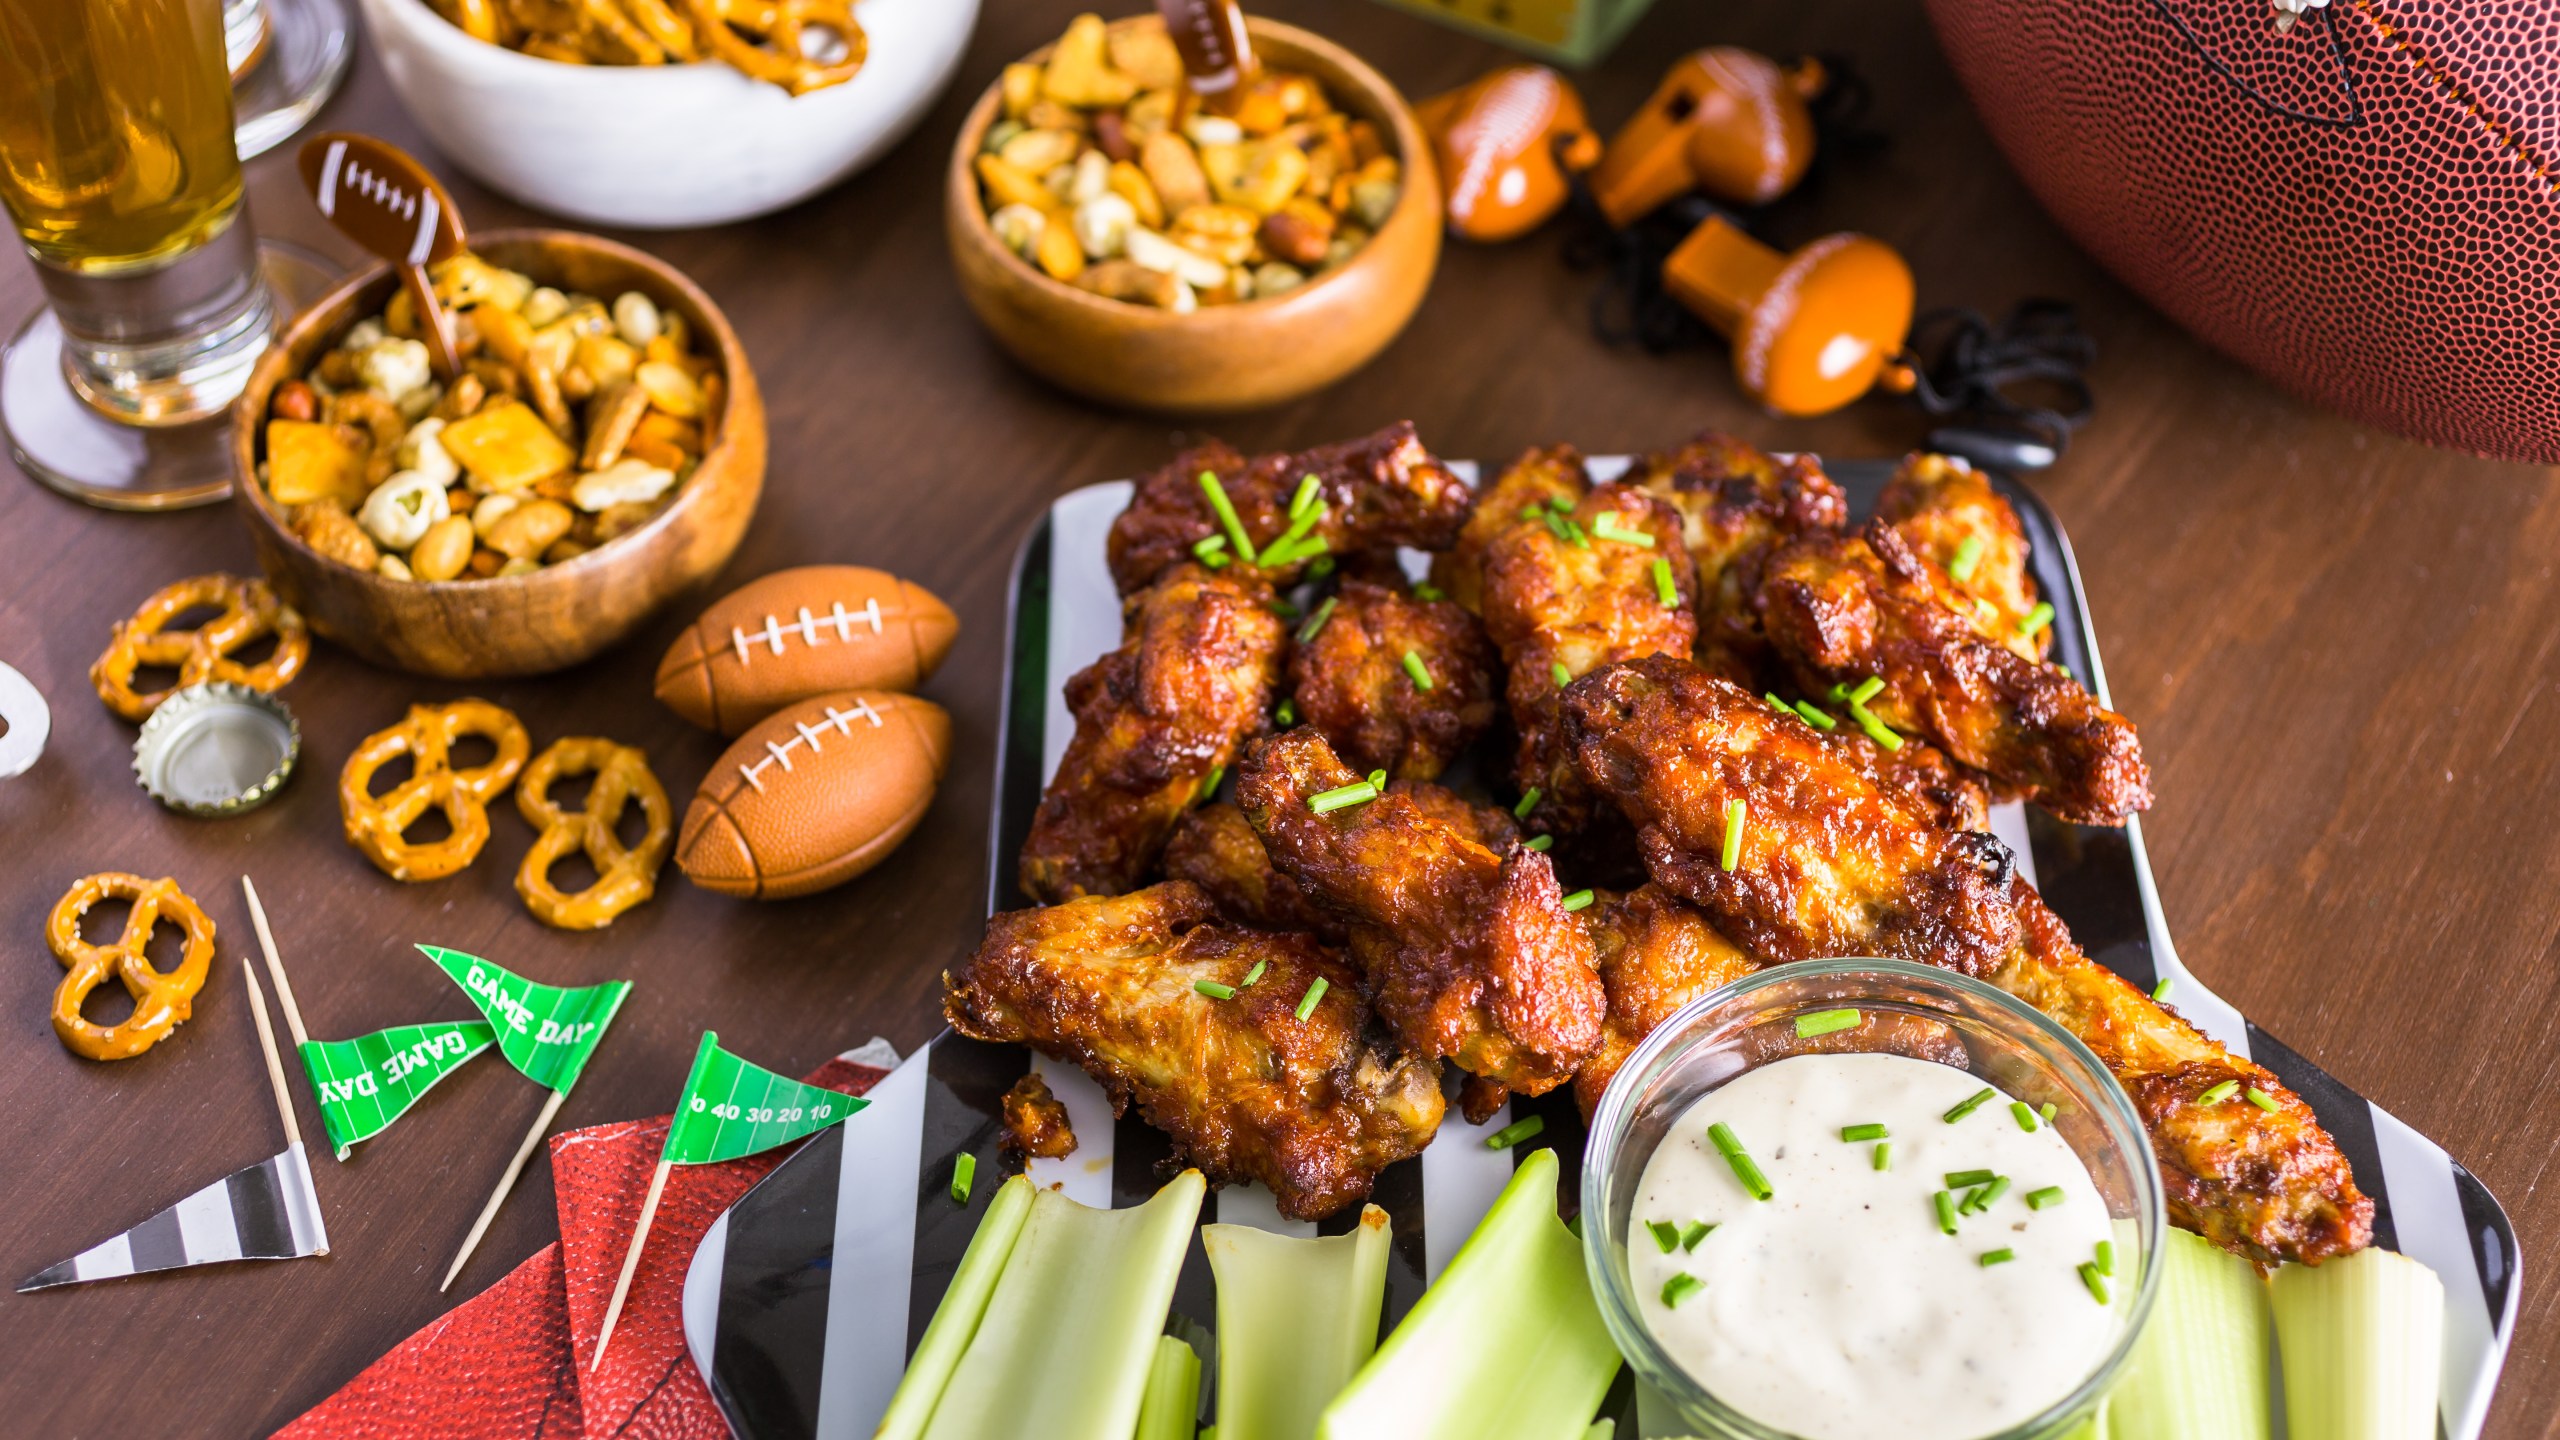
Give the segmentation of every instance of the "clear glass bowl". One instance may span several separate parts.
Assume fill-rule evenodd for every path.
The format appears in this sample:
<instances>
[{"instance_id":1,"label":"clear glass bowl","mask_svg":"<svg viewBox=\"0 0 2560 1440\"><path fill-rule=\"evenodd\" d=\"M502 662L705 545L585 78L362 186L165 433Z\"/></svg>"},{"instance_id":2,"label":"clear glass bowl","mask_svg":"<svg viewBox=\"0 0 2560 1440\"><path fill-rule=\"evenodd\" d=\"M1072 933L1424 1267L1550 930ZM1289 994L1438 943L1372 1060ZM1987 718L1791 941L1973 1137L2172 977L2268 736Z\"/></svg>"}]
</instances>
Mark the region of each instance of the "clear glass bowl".
<instances>
[{"instance_id":1,"label":"clear glass bowl","mask_svg":"<svg viewBox=\"0 0 2560 1440\"><path fill-rule=\"evenodd\" d=\"M1665 1133L1700 1097L1758 1067L1800 1054L1909 1050L1913 1036L1934 1037L1933 1059L1957 1058L1944 1043L1950 1036L1961 1045L1961 1066L2032 1105L2057 1104L2056 1128L2083 1162L2118 1223L2120 1252L2131 1240L2133 1284L2115 1286L2116 1334L2102 1361L2056 1404L2030 1420L1982 1440L2044 1440L2069 1435L2095 1412L2149 1315L2160 1282L2151 1260L2165 1224L2163 1194L2146 1133L2129 1098L2092 1052L2042 1013L1988 985L1950 971L1889 960L1823 959L1773 967L1701 998L1658 1027L1619 1070L1592 1119L1582 1176L1585 1262L1602 1314L1623 1355L1691 1433L1714 1440L1798 1440L1718 1400L1661 1349L1642 1320L1626 1259L1632 1208L1646 1167ZM1794 1032L1797 1016L1845 1006L1911 1018L1802 1040Z\"/></svg>"}]
</instances>

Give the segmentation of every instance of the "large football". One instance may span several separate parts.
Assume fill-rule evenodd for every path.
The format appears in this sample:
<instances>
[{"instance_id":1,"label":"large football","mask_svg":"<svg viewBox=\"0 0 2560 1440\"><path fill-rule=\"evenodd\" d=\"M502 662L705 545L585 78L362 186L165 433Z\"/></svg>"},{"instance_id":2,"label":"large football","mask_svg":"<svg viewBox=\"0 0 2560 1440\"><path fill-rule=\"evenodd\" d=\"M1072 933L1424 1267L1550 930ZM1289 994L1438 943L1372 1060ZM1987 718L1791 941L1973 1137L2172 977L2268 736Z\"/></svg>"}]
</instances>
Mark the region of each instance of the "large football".
<instances>
[{"instance_id":1,"label":"large football","mask_svg":"<svg viewBox=\"0 0 2560 1440\"><path fill-rule=\"evenodd\" d=\"M896 848L921 821L944 771L950 740L949 715L940 707L915 697L874 690L849 690L803 700L767 717L734 742L704 778L685 815L676 847L676 861L690 880L708 890L747 898L777 899L809 894L843 882L868 870Z\"/></svg>"},{"instance_id":2,"label":"large football","mask_svg":"<svg viewBox=\"0 0 2560 1440\"><path fill-rule=\"evenodd\" d=\"M2539 463L2560 462L2560 110L2560 6L2419 0L2331 0L2277 33L2272 0L1928 0L1943 50L2001 148L2039 199L2085 249L2177 322L2301 395L2358 419L2428 441Z\"/></svg>"},{"instance_id":3,"label":"large football","mask_svg":"<svg viewBox=\"0 0 2560 1440\"><path fill-rule=\"evenodd\" d=\"M734 737L783 707L814 696L847 689L910 690L931 675L949 651L960 625L954 613L929 591L877 569L826 564L781 570L763 576L719 599L672 643L657 672L655 692L671 709L698 726Z\"/></svg>"}]
</instances>

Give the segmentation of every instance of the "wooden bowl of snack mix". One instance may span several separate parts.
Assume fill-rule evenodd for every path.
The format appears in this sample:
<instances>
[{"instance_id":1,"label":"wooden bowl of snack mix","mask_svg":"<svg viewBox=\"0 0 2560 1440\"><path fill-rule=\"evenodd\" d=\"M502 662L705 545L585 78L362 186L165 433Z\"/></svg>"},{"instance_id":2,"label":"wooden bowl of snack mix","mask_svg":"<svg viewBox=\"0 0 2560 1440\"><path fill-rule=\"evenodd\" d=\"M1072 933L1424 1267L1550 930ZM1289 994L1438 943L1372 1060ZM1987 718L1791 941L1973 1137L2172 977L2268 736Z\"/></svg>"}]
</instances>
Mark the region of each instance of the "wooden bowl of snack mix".
<instances>
[{"instance_id":1,"label":"wooden bowl of snack mix","mask_svg":"<svg viewBox=\"0 0 2560 1440\"><path fill-rule=\"evenodd\" d=\"M601 238L545 229L474 233L471 252L431 270L465 355L465 370L448 385L432 379L414 305L385 265L352 277L293 322L258 365L233 414L239 500L271 582L320 634L377 663L443 679L530 675L577 664L621 639L666 601L721 568L741 540L761 493L767 437L759 389L739 341L712 300L678 272L645 253Z\"/></svg>"},{"instance_id":2,"label":"wooden bowl of snack mix","mask_svg":"<svg viewBox=\"0 0 2560 1440\"><path fill-rule=\"evenodd\" d=\"M948 169L946 224L962 289L979 318L1020 362L1064 388L1098 400L1173 414L1232 412L1283 403L1341 379L1390 344L1418 307L1437 263L1442 231L1432 151L1408 105L1392 85L1344 48L1295 26L1248 18L1263 75L1227 116L1196 111L1178 128L1171 123L1181 64L1156 15L1109 23L1080 15L1058 42L1007 68L965 120Z\"/></svg>"}]
</instances>

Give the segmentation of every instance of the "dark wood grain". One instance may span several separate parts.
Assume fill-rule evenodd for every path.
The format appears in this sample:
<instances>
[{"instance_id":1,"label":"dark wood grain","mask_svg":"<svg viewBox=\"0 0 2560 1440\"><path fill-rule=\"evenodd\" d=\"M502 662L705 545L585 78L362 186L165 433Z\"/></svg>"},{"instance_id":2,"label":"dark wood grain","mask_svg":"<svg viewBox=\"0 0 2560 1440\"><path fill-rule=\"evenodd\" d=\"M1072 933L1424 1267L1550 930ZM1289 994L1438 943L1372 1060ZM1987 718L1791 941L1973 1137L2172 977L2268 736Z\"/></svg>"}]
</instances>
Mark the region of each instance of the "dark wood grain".
<instances>
[{"instance_id":1,"label":"dark wood grain","mask_svg":"<svg viewBox=\"0 0 2560 1440\"><path fill-rule=\"evenodd\" d=\"M549 981L632 977L638 991L561 1118L564 1127L659 1111L671 1101L700 1028L787 1072L877 1033L910 1047L935 1031L935 975L978 931L1009 551L1053 494L1158 462L1178 437L1166 423L1093 410L1014 369L973 324L949 276L939 206L946 147L970 100L1007 59L1051 38L1072 7L1049 0L991 4L956 84L913 138L866 175L781 216L707 232L623 236L689 270L731 315L768 387L773 461L762 511L723 581L816 560L884 564L944 595L967 627L928 694L953 710L956 764L928 821L898 856L841 892L765 907L708 896L669 872L661 896L599 935L551 933L527 917L509 882L530 835L509 809L480 864L438 885L394 886L341 841L331 782L351 745L416 701L472 692L379 671L325 646L288 696L304 723L305 771L268 810L218 825L163 814L129 780L131 729L93 701L83 672L118 617L171 578L254 563L240 519L225 508L166 517L109 516L0 475L0 651L52 697L57 733L43 762L0 788L0 1158L9 1204L0 1279L28 1274L278 1145L237 970L253 944L236 878L256 874L314 1031L329 1036L469 1011L448 982L406 947L422 939L490 955ZM1906 249L1927 302L2001 308L2026 293L2075 297L2102 345L2098 417L2044 488L2076 540L2119 706L2142 722L2161 798L2146 827L2165 905L2187 962L2246 1013L2443 1144L2503 1196L2525 1245L2525 1316L2489 1432L2499 1440L2558 1436L2560 1191L2542 1186L2555 1149L2560 756L2560 475L2418 447L2307 408L2173 329L2074 252L2010 176L1959 96L1915 5L1669 2L1582 85L1603 127L1631 112L1671 57L1707 40L1850 53L1874 82L1887 151L1836 163L1767 221L1781 243L1853 225ZM41 1436L244 1435L276 1427L555 1234L547 1168L537 1162L450 1298L433 1284L540 1094L500 1064L464 1070L346 1165L317 1161L337 1254L326 1261L237 1266L0 1300L0 1431ZM1585 329L1586 279L1563 270L1552 232L1503 249L1451 246L1415 325L1370 368L1315 398L1220 427L1246 448L1306 444L1409 416L1445 455L1495 457L1561 438L1598 452L1653 446L1712 423L1772 446L1889 455L1923 432L1915 414L1880 401L1816 423L1774 423L1739 402L1720 354L1658 358L1601 348ZM222 926L221 958L193 1021L153 1054L114 1066L76 1061L49 1034L43 914L74 876L107 867L178 876ZM566 675L476 687L521 712L536 739L597 732L646 747L672 793L687 793L720 749L648 699L655 657L687 615L666 614L621 649ZM1505 53L1363 0L1271 0L1270 13L1346 41L1417 98L1465 81ZM479 190L422 147L367 56L322 122L418 147L482 227L540 220ZM251 167L260 228L353 259L310 212L282 156ZM0 262L0 320L35 303L28 271Z\"/></svg>"}]
</instances>

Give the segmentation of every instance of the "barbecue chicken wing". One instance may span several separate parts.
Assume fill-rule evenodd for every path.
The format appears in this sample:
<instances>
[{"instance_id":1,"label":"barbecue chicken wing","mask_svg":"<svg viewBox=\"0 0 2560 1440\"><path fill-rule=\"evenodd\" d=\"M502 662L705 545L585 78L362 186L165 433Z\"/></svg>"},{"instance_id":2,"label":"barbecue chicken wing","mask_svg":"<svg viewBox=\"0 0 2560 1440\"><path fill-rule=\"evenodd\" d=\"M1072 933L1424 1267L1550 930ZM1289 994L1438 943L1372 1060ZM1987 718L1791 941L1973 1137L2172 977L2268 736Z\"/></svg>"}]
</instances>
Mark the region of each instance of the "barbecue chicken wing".
<instances>
[{"instance_id":1,"label":"barbecue chicken wing","mask_svg":"<svg viewBox=\"0 0 2560 1440\"><path fill-rule=\"evenodd\" d=\"M1359 770L1383 769L1398 779L1431 780L1474 743L1496 716L1499 658L1475 617L1448 600L1421 600L1403 590L1347 578L1329 602L1331 609L1312 616L1288 665L1296 711Z\"/></svg>"},{"instance_id":2,"label":"barbecue chicken wing","mask_svg":"<svg viewBox=\"0 0 2560 1440\"><path fill-rule=\"evenodd\" d=\"M1537 514L1560 502L1569 510L1591 487L1581 453L1573 446L1559 445L1528 449L1490 485L1479 493L1474 507L1453 546L1433 556L1430 580L1464 609L1481 615L1483 561L1495 535L1523 519L1537 524Z\"/></svg>"},{"instance_id":3,"label":"barbecue chicken wing","mask_svg":"<svg viewBox=\"0 0 2560 1440\"><path fill-rule=\"evenodd\" d=\"M1541 795L1525 822L1542 831L1578 836L1598 813L1559 734L1557 700L1566 683L1604 664L1654 655L1689 657L1696 632L1694 574L1680 539L1680 519L1670 506L1630 486L1595 487L1568 512L1548 512L1539 522L1515 521L1494 534L1485 555L1483 595L1485 626L1509 667L1505 696L1517 735L1513 780L1524 795L1534 787ZM1667 605L1656 577L1657 564L1667 573L1673 593ZM1604 537L1603 532L1642 534L1650 545Z\"/></svg>"},{"instance_id":4,"label":"barbecue chicken wing","mask_svg":"<svg viewBox=\"0 0 2560 1440\"><path fill-rule=\"evenodd\" d=\"M1627 894L1601 893L1581 914L1591 934L1608 1005L1601 1042L1574 1077L1574 1095L1587 1121L1617 1070L1654 1029L1689 1002L1750 972L1758 966L1740 949L1716 931L1701 912L1659 885L1647 884Z\"/></svg>"},{"instance_id":5,"label":"barbecue chicken wing","mask_svg":"<svg viewBox=\"0 0 2560 1440\"><path fill-rule=\"evenodd\" d=\"M1567 909L1546 855L1515 844L1498 853L1401 792L1318 814L1310 799L1361 780L1312 730L1302 729L1249 745L1239 771L1238 798L1279 869L1351 924L1351 946L1378 1011L1411 1048L1528 1095L1562 1084L1597 1044L1606 1001L1594 969L1591 941L1579 919Z\"/></svg>"},{"instance_id":6,"label":"barbecue chicken wing","mask_svg":"<svg viewBox=\"0 0 2560 1440\"><path fill-rule=\"evenodd\" d=\"M1399 422L1372 435L1301 452L1266 455L1249 460L1217 441L1182 453L1171 464L1139 481L1132 503L1114 523L1108 541L1109 568L1123 595L1145 587L1169 567L1191 559L1194 545L1226 531L1201 483L1201 475L1214 473L1259 555L1292 530L1292 505L1306 477L1316 478L1321 512L1302 533L1338 559L1363 550L1408 546L1436 551L1453 542L1469 512L1473 492L1420 443L1410 422ZM1270 566L1263 577L1284 589L1304 575L1308 560ZM1232 560L1253 569L1249 555Z\"/></svg>"},{"instance_id":7,"label":"barbecue chicken wing","mask_svg":"<svg viewBox=\"0 0 2560 1440\"><path fill-rule=\"evenodd\" d=\"M2115 824L2150 805L2148 773L2133 722L2106 709L2060 669L2019 656L1976 627L1935 569L1919 559L1893 527L1876 521L1861 535L1815 535L1790 542L1769 560L1757 599L1768 639L1809 694L1878 677L1887 687L1865 704L1874 715L1896 731L1923 735L1955 758L2064 819L2090 824Z\"/></svg>"},{"instance_id":8,"label":"barbecue chicken wing","mask_svg":"<svg viewBox=\"0 0 2560 1440\"><path fill-rule=\"evenodd\" d=\"M1170 882L1132 893L997 915L978 950L944 981L944 1015L956 1030L978 1040L1020 1043L1087 1071L1123 1111L1132 1104L1214 1182L1261 1181L1294 1219L1321 1219L1366 1198L1380 1169L1423 1150L1445 1112L1435 1064L1401 1051L1359 997L1358 974L1309 936L1262 933L1219 924L1208 898L1189 884ZM1305 1020L1294 1012L1318 978L1329 986ZM1232 998L1216 999L1193 988L1204 981L1236 988Z\"/></svg>"},{"instance_id":9,"label":"barbecue chicken wing","mask_svg":"<svg viewBox=\"0 0 2560 1440\"><path fill-rule=\"evenodd\" d=\"M1766 644L1753 600L1766 559L1780 541L1802 534L1844 530L1849 513L1846 497L1810 456L1779 460L1731 436L1707 430L1678 448L1642 457L1623 479L1670 504L1681 515L1683 539L1698 572L1700 629L1696 654L1709 668L1745 684L1765 668Z\"/></svg>"},{"instance_id":10,"label":"barbecue chicken wing","mask_svg":"<svg viewBox=\"0 0 2560 1440\"><path fill-rule=\"evenodd\" d=\"M1940 594L1964 607L1980 631L2027 660L2043 660L2053 640L2049 625L2021 632L2039 598L2027 569L2028 545L2016 511L1992 487L1987 476L1955 457L1921 453L1908 457L1887 484L1877 504L1876 517L1895 528L1916 556L1936 568L1949 582Z\"/></svg>"},{"instance_id":11,"label":"barbecue chicken wing","mask_svg":"<svg viewBox=\"0 0 2560 1440\"><path fill-rule=\"evenodd\" d=\"M2133 1094L2147 1122L2177 1223L2253 1259L2316 1261L2369 1243L2371 1203L2357 1191L2348 1164L2300 1099L2083 955L1990 836L1946 831L1862 772L1833 741L1695 668L1659 660L1612 667L1578 684L1566 697L1567 726L1590 780L1628 810L1658 883L1703 907L1714 926L1768 960L1871 954L1945 966L1988 980L2042 1010L2089 1045ZM1728 872L1720 864L1730 801L1744 803L1738 863ZM2237 1085L2209 1107L2201 1098L2227 1079ZM2267 1097L2268 1110L2245 1098L2250 1086Z\"/></svg>"},{"instance_id":12,"label":"barbecue chicken wing","mask_svg":"<svg viewBox=\"0 0 2560 1440\"><path fill-rule=\"evenodd\" d=\"M1310 899L1296 881L1274 867L1261 837L1236 805L1220 801L1187 812L1164 850L1163 867L1167 878L1192 882L1208 894L1226 919L1259 929L1308 932L1337 945L1348 939L1348 927L1338 914ZM1442 786L1425 782L1393 781L1388 789L1411 800L1420 810L1497 853L1519 838L1518 827L1507 811L1469 801Z\"/></svg>"},{"instance_id":13,"label":"barbecue chicken wing","mask_svg":"<svg viewBox=\"0 0 2560 1440\"><path fill-rule=\"evenodd\" d=\"M1198 797L1203 779L1232 760L1241 741L1265 725L1287 634L1269 607L1270 592L1248 572L1183 565L1128 601L1127 635L1120 647L1069 679L1064 692L1077 727L1035 815L1018 864L1023 891L1043 903L1132 890L1146 878L1174 825Z\"/></svg>"}]
</instances>

